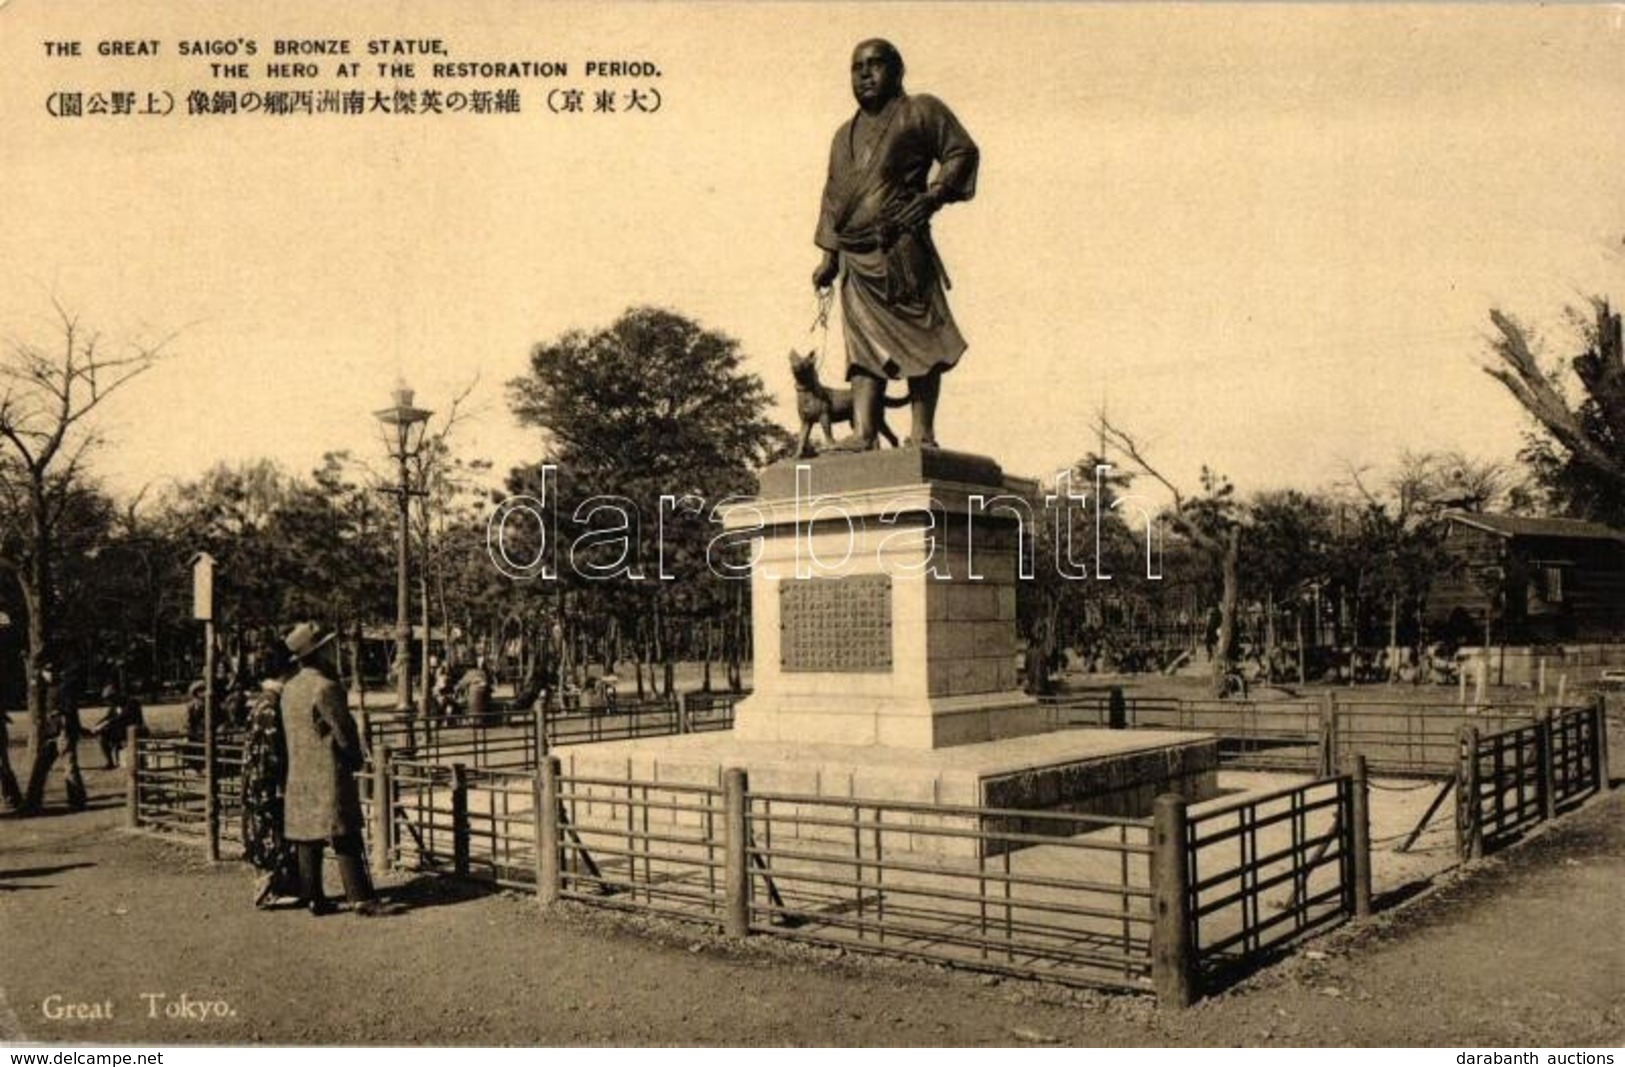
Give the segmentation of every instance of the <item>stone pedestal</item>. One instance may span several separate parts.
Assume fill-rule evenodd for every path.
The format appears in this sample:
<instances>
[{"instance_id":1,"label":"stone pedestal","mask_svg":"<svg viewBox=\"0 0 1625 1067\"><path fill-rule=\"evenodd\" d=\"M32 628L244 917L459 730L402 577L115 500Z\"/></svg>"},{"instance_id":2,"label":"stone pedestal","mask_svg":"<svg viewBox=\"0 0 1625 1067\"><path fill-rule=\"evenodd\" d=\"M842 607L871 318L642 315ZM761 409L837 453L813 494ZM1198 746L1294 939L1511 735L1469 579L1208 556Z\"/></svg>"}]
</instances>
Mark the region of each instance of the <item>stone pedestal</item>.
<instances>
[{"instance_id":1,"label":"stone pedestal","mask_svg":"<svg viewBox=\"0 0 1625 1067\"><path fill-rule=\"evenodd\" d=\"M727 528L751 535L755 692L738 709L734 734L742 742L781 742L931 749L1038 733L1046 728L1041 710L1016 684L1016 594L1023 516L1035 485L1008 479L989 458L936 450L901 449L782 463L763 471L760 498L727 510Z\"/></svg>"}]
</instances>

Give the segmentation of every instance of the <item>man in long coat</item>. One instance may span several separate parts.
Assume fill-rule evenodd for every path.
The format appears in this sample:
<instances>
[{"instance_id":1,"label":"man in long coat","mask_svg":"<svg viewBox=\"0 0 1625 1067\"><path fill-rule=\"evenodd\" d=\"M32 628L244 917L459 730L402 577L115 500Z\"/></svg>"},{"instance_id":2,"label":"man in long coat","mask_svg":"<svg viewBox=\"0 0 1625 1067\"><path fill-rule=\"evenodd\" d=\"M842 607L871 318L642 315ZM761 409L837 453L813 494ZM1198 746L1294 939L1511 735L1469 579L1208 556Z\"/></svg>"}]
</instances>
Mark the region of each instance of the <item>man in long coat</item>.
<instances>
[{"instance_id":1,"label":"man in long coat","mask_svg":"<svg viewBox=\"0 0 1625 1067\"><path fill-rule=\"evenodd\" d=\"M861 42L854 51L851 70L852 88L860 109L835 133L815 241L824 254L813 275L813 286L822 293L841 275L843 320L854 405L854 435L835 447L846 451L874 448L888 379L907 378L913 425L909 442L920 447L936 447L935 418L941 375L956 364L967 346L948 308L945 292L947 278L929 231L929 218L945 204L974 197L980 152L952 112L937 98L903 91L904 60L892 43L877 39Z\"/></svg>"},{"instance_id":2,"label":"man in long coat","mask_svg":"<svg viewBox=\"0 0 1625 1067\"><path fill-rule=\"evenodd\" d=\"M302 623L288 634L284 643L299 663L299 670L282 689L281 708L287 752L287 780L284 808L284 839L296 846L302 899L314 915L334 910L322 888L322 863L325 844L332 843L347 897L357 915L383 914L363 861L362 816L355 774L364 765L363 745L336 678L331 632L324 634L312 623Z\"/></svg>"}]
</instances>

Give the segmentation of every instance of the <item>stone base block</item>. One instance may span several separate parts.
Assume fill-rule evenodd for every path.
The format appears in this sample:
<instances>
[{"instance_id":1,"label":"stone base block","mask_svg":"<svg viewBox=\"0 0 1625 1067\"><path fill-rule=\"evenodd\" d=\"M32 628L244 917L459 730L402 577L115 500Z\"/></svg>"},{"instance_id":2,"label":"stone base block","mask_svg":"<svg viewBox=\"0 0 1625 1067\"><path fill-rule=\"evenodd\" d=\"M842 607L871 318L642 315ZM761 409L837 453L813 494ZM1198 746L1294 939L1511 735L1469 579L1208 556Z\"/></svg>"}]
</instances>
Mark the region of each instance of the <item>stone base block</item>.
<instances>
[{"instance_id":1,"label":"stone base block","mask_svg":"<svg viewBox=\"0 0 1625 1067\"><path fill-rule=\"evenodd\" d=\"M971 807L989 807L1148 817L1154 796L1171 791L1196 802L1217 794L1218 744L1211 734L1070 730L927 750L834 744L793 744L746 740L718 733L573 746L557 751L565 776L720 788L726 768L746 770L751 793ZM967 817L910 812L900 822L887 848L970 858L1003 850L983 850L976 839L921 832L932 825L974 829ZM796 831L816 840L850 839L850 832L836 827L803 827ZM981 828L1045 833L1045 820L1015 820ZM577 815L589 833L595 814L590 806ZM828 806L808 804L808 814L828 819ZM773 801L773 810L783 814L789 801ZM605 805L603 816L625 818ZM682 811L668 816L681 822Z\"/></svg>"},{"instance_id":2,"label":"stone base block","mask_svg":"<svg viewBox=\"0 0 1625 1067\"><path fill-rule=\"evenodd\" d=\"M1033 698L1017 690L997 694L901 700L852 696L837 702L815 693L804 696L783 694L757 694L740 703L736 711L735 739L742 742L812 744L931 749L1038 734L1050 729L1047 715Z\"/></svg>"}]
</instances>

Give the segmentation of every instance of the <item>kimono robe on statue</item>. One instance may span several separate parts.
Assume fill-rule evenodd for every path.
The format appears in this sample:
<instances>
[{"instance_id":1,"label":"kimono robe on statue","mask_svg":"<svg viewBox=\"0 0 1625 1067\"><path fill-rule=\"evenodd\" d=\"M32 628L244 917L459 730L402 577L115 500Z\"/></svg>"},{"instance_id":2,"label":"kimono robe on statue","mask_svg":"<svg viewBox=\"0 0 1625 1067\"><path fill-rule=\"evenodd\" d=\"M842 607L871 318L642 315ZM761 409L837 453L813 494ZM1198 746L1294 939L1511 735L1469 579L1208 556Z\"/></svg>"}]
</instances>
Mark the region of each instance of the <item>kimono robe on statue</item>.
<instances>
[{"instance_id":1,"label":"kimono robe on statue","mask_svg":"<svg viewBox=\"0 0 1625 1067\"><path fill-rule=\"evenodd\" d=\"M967 346L948 308L945 292L947 279L926 224L909 231L895 223L898 210L931 187L942 203L971 199L975 192L979 150L949 109L933 96L901 94L874 116L859 113L836 131L815 241L822 250L839 252L843 270L842 301L849 379L856 368L881 378L915 377L955 365Z\"/></svg>"}]
</instances>

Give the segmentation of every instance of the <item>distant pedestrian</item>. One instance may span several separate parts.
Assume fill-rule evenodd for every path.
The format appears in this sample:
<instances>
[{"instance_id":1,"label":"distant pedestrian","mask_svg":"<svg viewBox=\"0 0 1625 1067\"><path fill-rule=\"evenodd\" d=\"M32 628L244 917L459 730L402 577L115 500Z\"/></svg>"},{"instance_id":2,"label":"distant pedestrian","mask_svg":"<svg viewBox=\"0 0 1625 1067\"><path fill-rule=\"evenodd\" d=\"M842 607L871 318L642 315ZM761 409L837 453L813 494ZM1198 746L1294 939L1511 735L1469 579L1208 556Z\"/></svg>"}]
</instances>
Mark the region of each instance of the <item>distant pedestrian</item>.
<instances>
[{"instance_id":1,"label":"distant pedestrian","mask_svg":"<svg viewBox=\"0 0 1625 1067\"><path fill-rule=\"evenodd\" d=\"M285 834L285 800L288 754L280 707L282 691L293 670L292 655L273 648L260 658L260 668L264 675L249 711L248 733L244 753L242 792L242 833L245 859L261 872L256 886L255 907L264 908L276 898L300 896L300 880L294 847L287 842Z\"/></svg>"},{"instance_id":2,"label":"distant pedestrian","mask_svg":"<svg viewBox=\"0 0 1625 1067\"><path fill-rule=\"evenodd\" d=\"M113 769L118 766L120 754L127 740L130 727L144 727L144 712L139 699L122 691L118 686L110 684L102 690L102 699L108 704L102 718L91 731L96 737L104 758L104 769Z\"/></svg>"},{"instance_id":3,"label":"distant pedestrian","mask_svg":"<svg viewBox=\"0 0 1625 1067\"><path fill-rule=\"evenodd\" d=\"M435 662L432 680L432 710L439 718L450 720L455 710L454 688L449 667L444 660Z\"/></svg>"},{"instance_id":4,"label":"distant pedestrian","mask_svg":"<svg viewBox=\"0 0 1625 1067\"><path fill-rule=\"evenodd\" d=\"M83 734L73 683L68 671L59 671L50 663L40 673L40 683L43 687L47 719L47 733L51 739L44 769L48 773L50 765L58 758L62 759L66 800L70 808L81 811L87 804L87 794L78 759L78 746ZM43 795L42 782L40 791L31 795Z\"/></svg>"},{"instance_id":5,"label":"distant pedestrian","mask_svg":"<svg viewBox=\"0 0 1625 1067\"><path fill-rule=\"evenodd\" d=\"M6 811L15 811L24 807L24 799L20 786L10 765L9 759L0 759L0 804ZM6 751L9 746L9 723L7 711L0 710L0 751Z\"/></svg>"},{"instance_id":6,"label":"distant pedestrian","mask_svg":"<svg viewBox=\"0 0 1625 1067\"><path fill-rule=\"evenodd\" d=\"M355 774L365 765L362 743L336 675L331 632L323 633L311 622L295 627L285 638L286 648L298 660L299 670L286 684L281 695L282 722L287 746L287 781L284 809L284 837L296 847L301 899L315 916L334 911L322 888L322 863L325 845L332 843L346 895L355 913L364 917L384 914L363 861L362 816Z\"/></svg>"},{"instance_id":7,"label":"distant pedestrian","mask_svg":"<svg viewBox=\"0 0 1625 1067\"><path fill-rule=\"evenodd\" d=\"M223 688L224 695L219 708L219 719L216 729L233 729L247 727L251 708L250 691L245 683L235 674L229 677Z\"/></svg>"},{"instance_id":8,"label":"distant pedestrian","mask_svg":"<svg viewBox=\"0 0 1625 1067\"><path fill-rule=\"evenodd\" d=\"M456 694L470 723L482 723L488 713L492 682L490 674L485 666L484 656L480 656L464 674L457 684Z\"/></svg>"},{"instance_id":9,"label":"distant pedestrian","mask_svg":"<svg viewBox=\"0 0 1625 1067\"><path fill-rule=\"evenodd\" d=\"M188 689L188 699L186 705L186 734L189 741L200 744L205 738L207 713L206 704L207 684L200 679L191 683Z\"/></svg>"}]
</instances>

